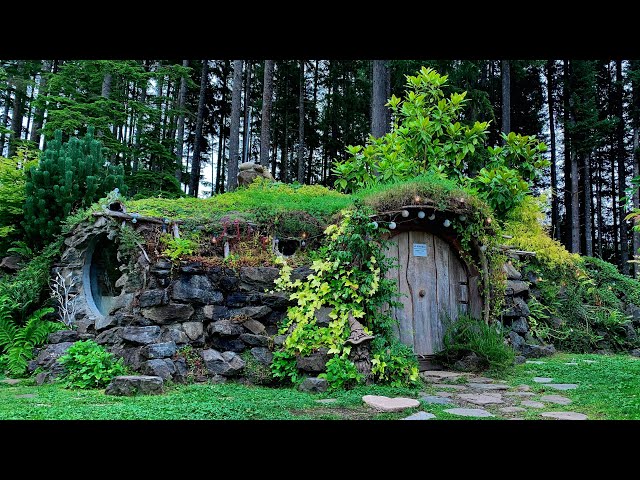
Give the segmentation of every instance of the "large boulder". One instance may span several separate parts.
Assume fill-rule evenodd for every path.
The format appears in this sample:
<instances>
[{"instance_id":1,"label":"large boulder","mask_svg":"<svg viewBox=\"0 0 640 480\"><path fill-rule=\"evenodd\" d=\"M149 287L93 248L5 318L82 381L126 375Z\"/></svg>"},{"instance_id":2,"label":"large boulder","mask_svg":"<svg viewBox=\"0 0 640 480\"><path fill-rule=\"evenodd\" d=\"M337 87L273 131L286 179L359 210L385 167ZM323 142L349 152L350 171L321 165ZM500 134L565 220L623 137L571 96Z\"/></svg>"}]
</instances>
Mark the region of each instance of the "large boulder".
<instances>
[{"instance_id":1,"label":"large boulder","mask_svg":"<svg viewBox=\"0 0 640 480\"><path fill-rule=\"evenodd\" d=\"M237 353L228 351L221 353L214 349L208 349L201 352L201 354L208 372L212 375L232 376L238 374L245 366L245 362Z\"/></svg>"},{"instance_id":2,"label":"large boulder","mask_svg":"<svg viewBox=\"0 0 640 480\"><path fill-rule=\"evenodd\" d=\"M168 358L172 356L176 353L177 348L175 342L171 341L172 342L167 342L152 344L146 346L142 348L142 353L146 358L151 359L157 359Z\"/></svg>"},{"instance_id":3,"label":"large boulder","mask_svg":"<svg viewBox=\"0 0 640 480\"><path fill-rule=\"evenodd\" d=\"M3 258L0 262L0 268L8 272L13 273L17 272L21 266L21 257L11 255L13 256L8 256Z\"/></svg>"},{"instance_id":4,"label":"large boulder","mask_svg":"<svg viewBox=\"0 0 640 480\"><path fill-rule=\"evenodd\" d=\"M274 180L271 174L268 169L261 165L251 162L247 162L240 164L238 173L237 178L239 186L247 186L251 184L256 178L263 178L267 180L273 181Z\"/></svg>"},{"instance_id":5,"label":"large boulder","mask_svg":"<svg viewBox=\"0 0 640 480\"><path fill-rule=\"evenodd\" d=\"M163 379L158 376L116 376L105 390L105 395L123 396L146 395L159 394L163 393Z\"/></svg>"},{"instance_id":6,"label":"large boulder","mask_svg":"<svg viewBox=\"0 0 640 480\"><path fill-rule=\"evenodd\" d=\"M142 309L142 315L158 324L163 325L174 322L181 322L188 321L194 313L194 309L192 305L186 304L167 304L169 305L158 306Z\"/></svg>"},{"instance_id":7,"label":"large boulder","mask_svg":"<svg viewBox=\"0 0 640 480\"><path fill-rule=\"evenodd\" d=\"M256 290L260 292L263 292L268 289L273 289L275 279L278 278L280 270L278 268L270 267L241 267L240 272L240 289L244 291L251 290Z\"/></svg>"},{"instance_id":8,"label":"large boulder","mask_svg":"<svg viewBox=\"0 0 640 480\"><path fill-rule=\"evenodd\" d=\"M306 372L315 373L324 372L326 369L326 364L330 358L328 354L328 349L324 348L320 348L315 352L307 356L302 356L297 358L297 368Z\"/></svg>"},{"instance_id":9,"label":"large boulder","mask_svg":"<svg viewBox=\"0 0 640 480\"><path fill-rule=\"evenodd\" d=\"M124 340L135 344L144 345L154 343L157 341L160 336L161 330L159 326L145 326L143 327L125 327L121 330L119 332L120 337Z\"/></svg>"},{"instance_id":10,"label":"large boulder","mask_svg":"<svg viewBox=\"0 0 640 480\"><path fill-rule=\"evenodd\" d=\"M234 322L227 319L223 319L210 323L208 327L208 331L210 335L231 336L236 336L246 332L241 323Z\"/></svg>"},{"instance_id":11,"label":"large boulder","mask_svg":"<svg viewBox=\"0 0 640 480\"><path fill-rule=\"evenodd\" d=\"M328 388L328 384L327 380L323 378L313 377L306 377L298 387L300 391L306 392L315 393L325 392Z\"/></svg>"},{"instance_id":12,"label":"large boulder","mask_svg":"<svg viewBox=\"0 0 640 480\"><path fill-rule=\"evenodd\" d=\"M48 335L48 344L54 344L66 342L74 342L79 340L79 335L77 331L73 330L59 330Z\"/></svg>"},{"instance_id":13,"label":"large boulder","mask_svg":"<svg viewBox=\"0 0 640 480\"><path fill-rule=\"evenodd\" d=\"M65 354L68 348L72 346L75 342L60 342L62 343L50 344L40 350L35 360L35 365L46 370L50 369L61 356Z\"/></svg>"},{"instance_id":14,"label":"large boulder","mask_svg":"<svg viewBox=\"0 0 640 480\"><path fill-rule=\"evenodd\" d=\"M175 365L172 360L168 359L153 359L147 361L142 364L142 373L152 376L156 376L160 377L164 380L170 380L172 376L176 371Z\"/></svg>"},{"instance_id":15,"label":"large boulder","mask_svg":"<svg viewBox=\"0 0 640 480\"><path fill-rule=\"evenodd\" d=\"M141 293L139 297L139 306L142 308L146 308L161 305L168 304L168 297L166 289L154 289L152 290L146 290Z\"/></svg>"},{"instance_id":16,"label":"large boulder","mask_svg":"<svg viewBox=\"0 0 640 480\"><path fill-rule=\"evenodd\" d=\"M512 300L509 296L506 299L506 308L502 315L507 318L514 317L526 317L531 313L525 300L520 297L514 297Z\"/></svg>"},{"instance_id":17,"label":"large boulder","mask_svg":"<svg viewBox=\"0 0 640 480\"><path fill-rule=\"evenodd\" d=\"M209 278L205 275L185 275L172 283L173 288L171 298L178 301L191 302L203 304L220 304L223 300L223 294L219 291L215 290Z\"/></svg>"},{"instance_id":18,"label":"large boulder","mask_svg":"<svg viewBox=\"0 0 640 480\"><path fill-rule=\"evenodd\" d=\"M257 361L266 366L270 366L273 360L273 354L268 348L264 347L255 347L250 350L251 354Z\"/></svg>"}]
</instances>

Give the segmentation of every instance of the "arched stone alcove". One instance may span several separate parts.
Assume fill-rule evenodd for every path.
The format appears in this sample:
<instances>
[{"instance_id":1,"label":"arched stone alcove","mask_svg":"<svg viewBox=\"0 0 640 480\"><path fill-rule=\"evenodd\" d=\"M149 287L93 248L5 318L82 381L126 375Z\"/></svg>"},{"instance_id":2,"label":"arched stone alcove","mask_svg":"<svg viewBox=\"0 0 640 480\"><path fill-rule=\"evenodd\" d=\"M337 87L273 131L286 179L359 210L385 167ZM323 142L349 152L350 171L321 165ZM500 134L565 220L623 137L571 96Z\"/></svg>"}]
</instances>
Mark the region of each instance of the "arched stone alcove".
<instances>
[{"instance_id":1,"label":"arched stone alcove","mask_svg":"<svg viewBox=\"0 0 640 480\"><path fill-rule=\"evenodd\" d=\"M120 294L120 288L116 287L116 282L121 275L117 253L117 247L114 241L110 240L106 234L101 234L92 239L86 251L82 277L83 281L84 295L88 306L92 314L98 317L105 317L109 314L114 302L114 298Z\"/></svg>"}]
</instances>

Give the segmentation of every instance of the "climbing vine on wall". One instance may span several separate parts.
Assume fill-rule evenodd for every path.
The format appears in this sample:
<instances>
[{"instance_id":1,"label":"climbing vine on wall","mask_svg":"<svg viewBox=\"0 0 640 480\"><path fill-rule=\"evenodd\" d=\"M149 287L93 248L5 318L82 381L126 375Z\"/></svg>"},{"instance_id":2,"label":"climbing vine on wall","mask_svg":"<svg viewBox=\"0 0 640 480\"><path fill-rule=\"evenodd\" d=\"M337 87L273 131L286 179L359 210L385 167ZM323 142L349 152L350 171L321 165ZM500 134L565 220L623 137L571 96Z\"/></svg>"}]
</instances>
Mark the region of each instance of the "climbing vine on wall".
<instances>
[{"instance_id":1,"label":"climbing vine on wall","mask_svg":"<svg viewBox=\"0 0 640 480\"><path fill-rule=\"evenodd\" d=\"M373 360L380 360L382 353L393 350L396 354L391 364L397 373L373 369L374 379L383 382L391 378L398 383L405 383L417 380L417 364L410 349L401 345L392 333L393 319L386 310L385 305L397 305L398 290L395 282L385 278L385 272L394 267L393 260L384 255L384 243L380 236L385 230L372 221L369 215L372 211L357 203L354 209L343 211L341 222L331 225L325 230L326 242L317 252L311 267L313 271L305 280L291 280L291 268L283 257L279 260L282 264L280 276L275 283L278 290L290 292L290 299L297 303L289 308L279 333L287 335L281 350L275 352L271 371L275 377L296 383L301 380L296 367L296 357L308 355L322 347L328 348L328 354L341 359L331 365L342 365L345 372L353 370L353 364L348 358L351 346L345 343L350 333L348 319L350 314L363 325L365 333L376 336L372 346ZM331 307L329 326L318 326L315 314L322 307ZM341 379L339 372L332 372L329 384L332 378Z\"/></svg>"}]
</instances>

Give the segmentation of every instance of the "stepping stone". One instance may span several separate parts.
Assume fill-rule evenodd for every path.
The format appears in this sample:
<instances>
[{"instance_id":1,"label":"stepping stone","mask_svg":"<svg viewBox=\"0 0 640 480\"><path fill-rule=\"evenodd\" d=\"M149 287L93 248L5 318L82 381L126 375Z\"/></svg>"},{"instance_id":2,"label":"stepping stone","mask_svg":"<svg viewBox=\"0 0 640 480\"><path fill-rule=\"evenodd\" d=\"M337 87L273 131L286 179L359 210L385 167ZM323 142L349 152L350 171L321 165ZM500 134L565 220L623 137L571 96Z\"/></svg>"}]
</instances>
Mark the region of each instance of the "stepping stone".
<instances>
[{"instance_id":1,"label":"stepping stone","mask_svg":"<svg viewBox=\"0 0 640 480\"><path fill-rule=\"evenodd\" d=\"M468 387L461 385L446 384L442 384L436 383L438 384L433 384L433 387L440 388L448 388L453 389L459 391L464 390Z\"/></svg>"},{"instance_id":2,"label":"stepping stone","mask_svg":"<svg viewBox=\"0 0 640 480\"><path fill-rule=\"evenodd\" d=\"M500 412L510 414L510 413L514 413L525 412L526 410L525 408L517 407L504 407L499 409Z\"/></svg>"},{"instance_id":3,"label":"stepping stone","mask_svg":"<svg viewBox=\"0 0 640 480\"><path fill-rule=\"evenodd\" d=\"M500 384L478 383L468 383L467 385L471 388L475 389L486 390L508 390L509 386L505 384Z\"/></svg>"},{"instance_id":4,"label":"stepping stone","mask_svg":"<svg viewBox=\"0 0 640 480\"><path fill-rule=\"evenodd\" d=\"M483 409L456 408L448 409L444 410L445 412L456 415L468 417L493 417L494 415L487 411Z\"/></svg>"},{"instance_id":5,"label":"stepping stone","mask_svg":"<svg viewBox=\"0 0 640 480\"><path fill-rule=\"evenodd\" d=\"M549 383L545 384L545 387L549 387L554 389L563 391L577 388L579 386L576 384L558 384Z\"/></svg>"},{"instance_id":6,"label":"stepping stone","mask_svg":"<svg viewBox=\"0 0 640 480\"><path fill-rule=\"evenodd\" d=\"M316 400L317 403L326 404L336 403L337 399L329 398L327 399L320 399Z\"/></svg>"},{"instance_id":7,"label":"stepping stone","mask_svg":"<svg viewBox=\"0 0 640 480\"><path fill-rule=\"evenodd\" d=\"M531 389L530 385L522 384L518 386L517 385L517 390L521 392L529 392Z\"/></svg>"},{"instance_id":8,"label":"stepping stone","mask_svg":"<svg viewBox=\"0 0 640 480\"><path fill-rule=\"evenodd\" d=\"M505 395L511 396L528 397L533 396L536 394L532 392L514 391L516 392L506 392Z\"/></svg>"},{"instance_id":9,"label":"stepping stone","mask_svg":"<svg viewBox=\"0 0 640 480\"><path fill-rule=\"evenodd\" d=\"M566 397L559 395L545 395L540 398L540 400L544 402L557 404L562 405L568 405L572 403L572 400Z\"/></svg>"},{"instance_id":10,"label":"stepping stone","mask_svg":"<svg viewBox=\"0 0 640 480\"><path fill-rule=\"evenodd\" d=\"M439 391L434 394L439 397L449 398L453 397L454 394L450 392L445 392Z\"/></svg>"},{"instance_id":11,"label":"stepping stone","mask_svg":"<svg viewBox=\"0 0 640 480\"><path fill-rule=\"evenodd\" d=\"M437 417L434 414L422 411L421 411L402 419L403 420L429 420Z\"/></svg>"},{"instance_id":12,"label":"stepping stone","mask_svg":"<svg viewBox=\"0 0 640 480\"><path fill-rule=\"evenodd\" d=\"M522 405L533 408L543 408L546 406L542 403L537 401L532 401L526 400L528 401L522 401L521 404Z\"/></svg>"},{"instance_id":13,"label":"stepping stone","mask_svg":"<svg viewBox=\"0 0 640 480\"><path fill-rule=\"evenodd\" d=\"M15 398L34 398L38 395L34 394L25 394L21 395L16 395Z\"/></svg>"},{"instance_id":14,"label":"stepping stone","mask_svg":"<svg viewBox=\"0 0 640 480\"><path fill-rule=\"evenodd\" d=\"M578 363L574 362L566 362L563 364L568 365L578 365Z\"/></svg>"},{"instance_id":15,"label":"stepping stone","mask_svg":"<svg viewBox=\"0 0 640 480\"><path fill-rule=\"evenodd\" d=\"M528 360L524 363L529 364L544 364L547 362L541 361Z\"/></svg>"},{"instance_id":16,"label":"stepping stone","mask_svg":"<svg viewBox=\"0 0 640 480\"><path fill-rule=\"evenodd\" d=\"M436 395L427 395L422 397L421 396L420 401L421 401L428 404L448 404L452 403L452 399Z\"/></svg>"},{"instance_id":17,"label":"stepping stone","mask_svg":"<svg viewBox=\"0 0 640 480\"><path fill-rule=\"evenodd\" d=\"M588 419L587 415L581 413L573 412L568 412L558 411L556 412L544 412L539 415L544 416L542 417L552 418L560 420L586 420Z\"/></svg>"},{"instance_id":18,"label":"stepping stone","mask_svg":"<svg viewBox=\"0 0 640 480\"><path fill-rule=\"evenodd\" d=\"M481 394L461 394L456 397L463 399L468 402L478 405L495 404L505 403L499 395Z\"/></svg>"},{"instance_id":19,"label":"stepping stone","mask_svg":"<svg viewBox=\"0 0 640 480\"><path fill-rule=\"evenodd\" d=\"M553 381L553 378L547 377L533 377L533 381L537 383L548 383Z\"/></svg>"},{"instance_id":20,"label":"stepping stone","mask_svg":"<svg viewBox=\"0 0 640 480\"><path fill-rule=\"evenodd\" d=\"M378 410L389 412L395 412L404 410L410 408L414 408L420 406L420 402L414 399L399 397L392 398L384 396L366 395L361 398L366 404Z\"/></svg>"},{"instance_id":21,"label":"stepping stone","mask_svg":"<svg viewBox=\"0 0 640 480\"><path fill-rule=\"evenodd\" d=\"M440 379L452 379L454 380L462 376L470 375L467 373L462 373L447 371L430 370L426 370L422 372L421 371L420 376L434 377Z\"/></svg>"},{"instance_id":22,"label":"stepping stone","mask_svg":"<svg viewBox=\"0 0 640 480\"><path fill-rule=\"evenodd\" d=\"M591 360L583 360L583 362L591 364L597 363L597 361Z\"/></svg>"},{"instance_id":23,"label":"stepping stone","mask_svg":"<svg viewBox=\"0 0 640 480\"><path fill-rule=\"evenodd\" d=\"M493 383L494 381L495 380L487 377L477 376L473 376L469 378L468 379L469 382L478 383Z\"/></svg>"},{"instance_id":24,"label":"stepping stone","mask_svg":"<svg viewBox=\"0 0 640 480\"><path fill-rule=\"evenodd\" d=\"M16 379L6 378L7 379L0 380L0 383L5 383L12 386L19 384L21 381L20 379Z\"/></svg>"},{"instance_id":25,"label":"stepping stone","mask_svg":"<svg viewBox=\"0 0 640 480\"><path fill-rule=\"evenodd\" d=\"M522 421L526 419L522 417L511 417L513 418L508 418L508 420L522 420Z\"/></svg>"}]
</instances>

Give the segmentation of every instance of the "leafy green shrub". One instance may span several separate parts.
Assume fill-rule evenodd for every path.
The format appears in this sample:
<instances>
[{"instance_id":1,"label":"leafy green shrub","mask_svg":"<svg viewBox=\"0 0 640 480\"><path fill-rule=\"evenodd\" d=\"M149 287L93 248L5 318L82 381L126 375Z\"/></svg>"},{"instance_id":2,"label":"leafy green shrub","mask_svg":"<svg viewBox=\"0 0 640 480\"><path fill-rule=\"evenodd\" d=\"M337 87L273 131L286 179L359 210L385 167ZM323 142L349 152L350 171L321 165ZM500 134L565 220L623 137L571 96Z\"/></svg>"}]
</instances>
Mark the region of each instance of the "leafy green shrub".
<instances>
[{"instance_id":1,"label":"leafy green shrub","mask_svg":"<svg viewBox=\"0 0 640 480\"><path fill-rule=\"evenodd\" d=\"M547 146L533 137L510 132L502 134L504 146L485 146L489 122L476 122L472 125L464 125L463 106L467 103L466 92L452 93L447 99L443 89L447 84L447 76L440 75L432 69L423 67L415 76L407 76L407 90L403 99L393 96L388 103L395 121L390 132L379 138L369 137L366 145L348 146L349 159L336 162L333 170L336 175L335 187L344 191L355 191L380 183L392 183L426 174L435 174L453 180L470 191L476 191L486 198L499 216L503 216L523 199L529 188L529 182L533 181L550 162L542 156ZM480 175L472 175L480 169Z\"/></svg>"},{"instance_id":2,"label":"leafy green shrub","mask_svg":"<svg viewBox=\"0 0 640 480\"><path fill-rule=\"evenodd\" d=\"M50 333L64 328L63 323L48 321L43 317L54 312L54 308L45 308L39 309L32 313L23 327L19 325L11 318L11 300L4 295L0 300L0 350L4 351L3 357L7 372L14 377L21 377L25 375L28 363L33 357L34 349L45 342Z\"/></svg>"},{"instance_id":3,"label":"leafy green shrub","mask_svg":"<svg viewBox=\"0 0 640 480\"><path fill-rule=\"evenodd\" d=\"M519 176L518 172L503 165L492 168L482 168L474 180L482 184L484 195L490 205L498 215L503 216L510 211L516 206L521 203L528 191L528 184Z\"/></svg>"},{"instance_id":4,"label":"leafy green shrub","mask_svg":"<svg viewBox=\"0 0 640 480\"><path fill-rule=\"evenodd\" d=\"M160 238L160 242L165 246L161 254L175 263L183 256L188 255L192 255L197 251L198 245L197 241L187 238L180 237L176 238L169 234L163 234Z\"/></svg>"},{"instance_id":5,"label":"leafy green shrub","mask_svg":"<svg viewBox=\"0 0 640 480\"><path fill-rule=\"evenodd\" d=\"M283 349L273 352L273 359L271 367L272 377L283 383L289 382L294 385L299 384L302 378L297 368L296 361L297 356L291 349Z\"/></svg>"},{"instance_id":6,"label":"leafy green shrub","mask_svg":"<svg viewBox=\"0 0 640 480\"><path fill-rule=\"evenodd\" d=\"M394 338L387 347L377 347L381 343L374 341L372 348L372 373L377 383L388 384L392 386L404 386L418 381L418 367L416 358L411 348L401 343Z\"/></svg>"},{"instance_id":7,"label":"leafy green shrub","mask_svg":"<svg viewBox=\"0 0 640 480\"><path fill-rule=\"evenodd\" d=\"M73 137L63 144L61 131L56 131L53 139L49 141L38 165L31 167L27 176L23 226L31 242L39 246L47 243L60 231L63 220L77 209L89 206L98 199L116 187L124 192L123 175L123 166L110 166L104 157L102 143L94 137L94 127L89 127L85 136L81 139Z\"/></svg>"},{"instance_id":8,"label":"leafy green shrub","mask_svg":"<svg viewBox=\"0 0 640 480\"><path fill-rule=\"evenodd\" d=\"M340 356L333 356L326 364L326 373L320 373L317 377L326 379L330 389L349 389L362 382L364 378L363 375L358 372L354 363L348 359L347 353Z\"/></svg>"},{"instance_id":9,"label":"leafy green shrub","mask_svg":"<svg viewBox=\"0 0 640 480\"><path fill-rule=\"evenodd\" d=\"M85 389L106 387L114 377L128 373L121 358L116 359L113 354L109 352L103 347L92 340L77 341L70 347L64 355L60 357L59 361L65 368L64 380L66 388L76 388Z\"/></svg>"},{"instance_id":10,"label":"leafy green shrub","mask_svg":"<svg viewBox=\"0 0 640 480\"><path fill-rule=\"evenodd\" d=\"M47 300L44 294L48 292L51 270L54 261L60 253L60 249L63 243L63 237L44 248L40 254L32 259L15 275L0 279L0 297L7 297L9 314L20 325L24 324L33 310Z\"/></svg>"},{"instance_id":11,"label":"leafy green shrub","mask_svg":"<svg viewBox=\"0 0 640 480\"><path fill-rule=\"evenodd\" d=\"M456 321L445 321L445 329L443 338L444 350L437 355L447 364L451 365L463 355L473 352L486 362L486 366L492 370L501 371L514 364L515 351L505 342L506 330L499 322L489 324L468 315L460 315Z\"/></svg>"},{"instance_id":12,"label":"leafy green shrub","mask_svg":"<svg viewBox=\"0 0 640 480\"><path fill-rule=\"evenodd\" d=\"M274 384L275 380L270 367L263 364L254 357L248 349L241 354L242 359L245 361L245 366L243 372L246 377L255 385L261 385L265 386Z\"/></svg>"},{"instance_id":13,"label":"leafy green shrub","mask_svg":"<svg viewBox=\"0 0 640 480\"><path fill-rule=\"evenodd\" d=\"M22 232L20 224L23 219L23 207L26 197L25 187L26 183L26 172L37 163L38 150L30 150L22 146L17 148L17 154L10 158L0 157L0 196L1 200L0 205L0 256L4 255L9 247L17 240Z\"/></svg>"}]
</instances>

